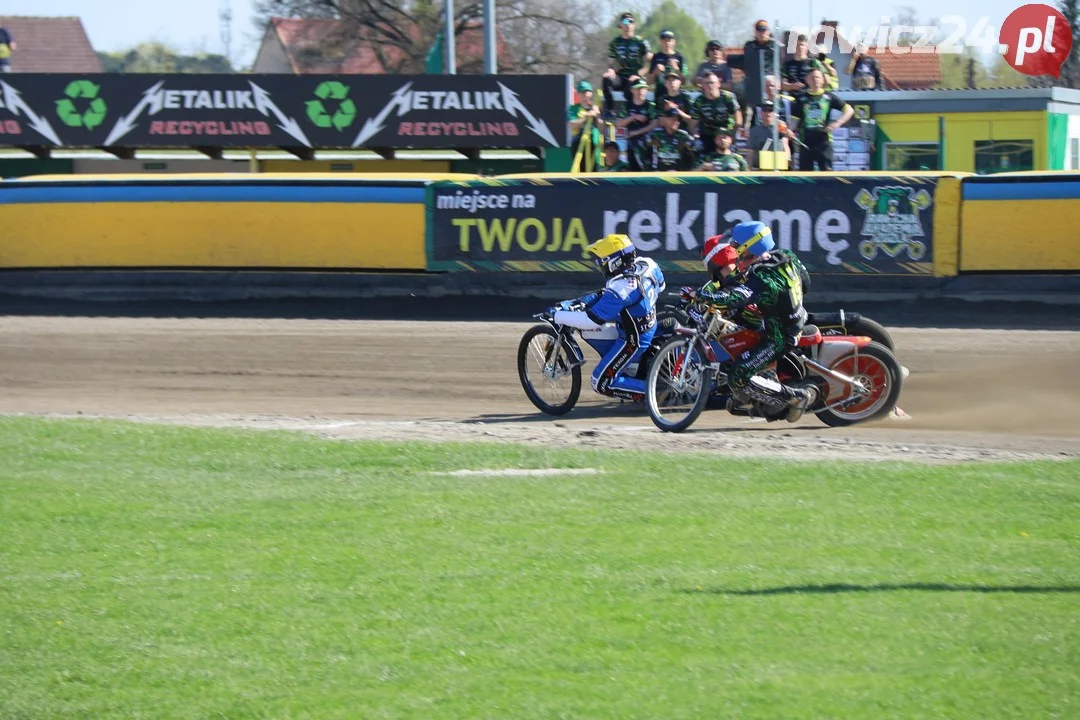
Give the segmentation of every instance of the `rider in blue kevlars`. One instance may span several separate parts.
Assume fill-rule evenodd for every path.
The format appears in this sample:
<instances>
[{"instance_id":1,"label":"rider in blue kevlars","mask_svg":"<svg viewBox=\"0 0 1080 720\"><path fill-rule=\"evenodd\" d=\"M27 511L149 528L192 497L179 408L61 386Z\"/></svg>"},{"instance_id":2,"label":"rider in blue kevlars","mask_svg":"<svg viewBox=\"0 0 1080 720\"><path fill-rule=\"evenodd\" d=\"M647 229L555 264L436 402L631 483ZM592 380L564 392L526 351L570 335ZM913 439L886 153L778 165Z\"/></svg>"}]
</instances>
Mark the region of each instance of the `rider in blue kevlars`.
<instances>
[{"instance_id":1,"label":"rider in blue kevlars","mask_svg":"<svg viewBox=\"0 0 1080 720\"><path fill-rule=\"evenodd\" d=\"M628 365L638 362L651 342L657 326L656 307L659 296L666 286L662 271L654 260L638 256L632 241L625 234L611 234L587 247L586 251L605 277L605 288L580 298L585 309L577 310L558 309L552 319L558 324L585 330L595 330L607 323L616 323L619 338L600 360L592 375L592 389L600 394L639 401L645 390L645 381L621 375Z\"/></svg>"}]
</instances>

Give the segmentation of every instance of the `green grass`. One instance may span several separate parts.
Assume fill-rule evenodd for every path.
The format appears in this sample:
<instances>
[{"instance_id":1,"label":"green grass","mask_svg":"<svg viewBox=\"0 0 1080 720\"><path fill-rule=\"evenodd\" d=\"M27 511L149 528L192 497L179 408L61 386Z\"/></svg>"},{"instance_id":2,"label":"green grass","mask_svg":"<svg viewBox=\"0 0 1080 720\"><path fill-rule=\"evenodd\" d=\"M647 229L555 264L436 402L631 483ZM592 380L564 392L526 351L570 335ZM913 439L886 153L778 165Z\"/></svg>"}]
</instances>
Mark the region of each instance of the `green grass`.
<instances>
[{"instance_id":1,"label":"green grass","mask_svg":"<svg viewBox=\"0 0 1080 720\"><path fill-rule=\"evenodd\" d=\"M1080 711L1080 462L952 466L824 464L790 465L713 457L541 450L516 446L346 443L293 434L173 428L104 422L1 419L0 435L0 718L104 717L233 718L1075 718ZM596 476L446 477L431 471L508 467L594 467Z\"/></svg>"}]
</instances>

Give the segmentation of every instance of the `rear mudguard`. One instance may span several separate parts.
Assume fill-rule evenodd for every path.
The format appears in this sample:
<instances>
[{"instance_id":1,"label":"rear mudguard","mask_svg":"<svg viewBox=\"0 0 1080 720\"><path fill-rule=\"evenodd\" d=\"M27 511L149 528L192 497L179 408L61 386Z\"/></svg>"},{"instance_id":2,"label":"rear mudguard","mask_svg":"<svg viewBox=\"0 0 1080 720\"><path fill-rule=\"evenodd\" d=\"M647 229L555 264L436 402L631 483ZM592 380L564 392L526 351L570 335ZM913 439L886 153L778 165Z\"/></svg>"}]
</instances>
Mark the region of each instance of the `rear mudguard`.
<instances>
[{"instance_id":1,"label":"rear mudguard","mask_svg":"<svg viewBox=\"0 0 1080 720\"><path fill-rule=\"evenodd\" d=\"M832 368L833 364L845 357L870 344L871 338L862 336L824 336L821 343L810 348L809 357L827 368ZM825 400L826 404L847 396L851 392L851 388L845 383L835 378L820 375L811 368L807 368L808 371L825 380L829 388L828 396Z\"/></svg>"}]
</instances>

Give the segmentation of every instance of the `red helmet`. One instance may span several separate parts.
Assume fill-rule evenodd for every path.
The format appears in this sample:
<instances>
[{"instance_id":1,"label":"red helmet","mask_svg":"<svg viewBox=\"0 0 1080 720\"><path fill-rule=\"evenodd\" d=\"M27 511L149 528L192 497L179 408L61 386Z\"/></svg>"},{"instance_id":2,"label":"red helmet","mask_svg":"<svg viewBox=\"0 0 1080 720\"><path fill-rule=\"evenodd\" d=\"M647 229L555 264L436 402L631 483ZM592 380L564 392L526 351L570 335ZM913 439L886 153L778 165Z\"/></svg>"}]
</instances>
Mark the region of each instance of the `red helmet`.
<instances>
[{"instance_id":1,"label":"red helmet","mask_svg":"<svg viewBox=\"0 0 1080 720\"><path fill-rule=\"evenodd\" d=\"M730 231L724 234L711 237L706 240L702 247L702 257L705 270L711 273L718 269L735 263L738 257L737 248L730 244L731 235Z\"/></svg>"}]
</instances>

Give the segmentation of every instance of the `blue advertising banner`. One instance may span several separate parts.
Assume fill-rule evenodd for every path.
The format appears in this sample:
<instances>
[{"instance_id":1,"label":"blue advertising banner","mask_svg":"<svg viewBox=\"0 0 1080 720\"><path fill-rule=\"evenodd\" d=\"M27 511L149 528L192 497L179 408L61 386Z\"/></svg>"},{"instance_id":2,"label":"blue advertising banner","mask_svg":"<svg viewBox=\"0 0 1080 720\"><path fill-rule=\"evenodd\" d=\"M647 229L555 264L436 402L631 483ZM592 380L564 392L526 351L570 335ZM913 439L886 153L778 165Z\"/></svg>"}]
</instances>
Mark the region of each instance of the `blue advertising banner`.
<instances>
[{"instance_id":1,"label":"blue advertising banner","mask_svg":"<svg viewBox=\"0 0 1080 720\"><path fill-rule=\"evenodd\" d=\"M933 205L938 178L931 176L739 174L719 175L673 173L661 175L583 175L579 177L506 177L478 181L434 183L427 190L429 271L498 271L543 272L593 271L582 255L585 245L610 233L627 233L640 251L670 270L701 271L700 248L705 239L740 221L758 220L770 225L779 245L797 252L812 272L830 274L933 275Z\"/></svg>"}]
</instances>

